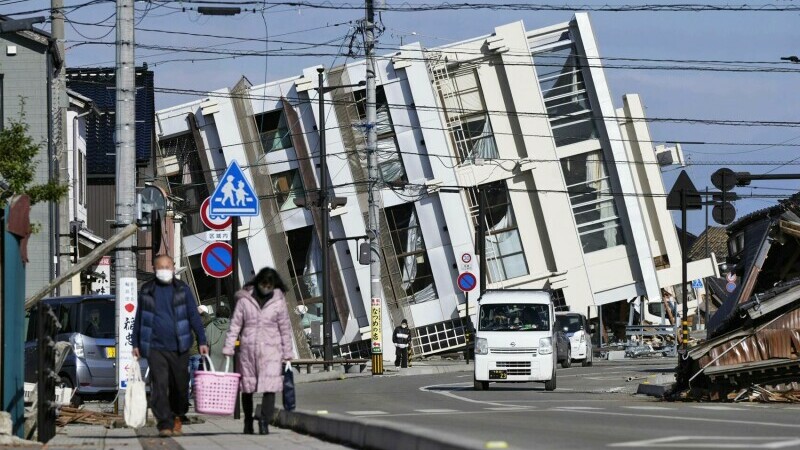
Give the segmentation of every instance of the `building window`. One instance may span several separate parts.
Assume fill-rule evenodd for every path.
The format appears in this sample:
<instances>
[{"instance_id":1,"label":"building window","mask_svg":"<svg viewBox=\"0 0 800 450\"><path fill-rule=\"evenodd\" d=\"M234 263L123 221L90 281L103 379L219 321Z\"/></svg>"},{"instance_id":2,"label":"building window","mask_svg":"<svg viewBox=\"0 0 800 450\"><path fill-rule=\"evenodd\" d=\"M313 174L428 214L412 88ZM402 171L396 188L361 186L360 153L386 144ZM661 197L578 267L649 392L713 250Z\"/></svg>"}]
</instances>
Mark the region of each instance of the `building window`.
<instances>
[{"instance_id":1,"label":"building window","mask_svg":"<svg viewBox=\"0 0 800 450\"><path fill-rule=\"evenodd\" d=\"M419 303L435 299L437 294L430 264L428 259L420 226L412 202L384 209L386 216L393 246L401 272L400 286L406 295L405 303Z\"/></svg>"},{"instance_id":2,"label":"building window","mask_svg":"<svg viewBox=\"0 0 800 450\"><path fill-rule=\"evenodd\" d=\"M592 112L581 69L581 60L577 57L575 46L567 40L564 44L539 52L534 52L534 62L537 71L539 83L544 100L556 146L562 146L590 139L594 139L598 136L596 127L592 116Z\"/></svg>"},{"instance_id":3,"label":"building window","mask_svg":"<svg viewBox=\"0 0 800 450\"><path fill-rule=\"evenodd\" d=\"M304 190L301 177L299 171L296 169L272 175L273 187L279 209L283 211L298 207L294 203L294 199L303 195Z\"/></svg>"},{"instance_id":4,"label":"building window","mask_svg":"<svg viewBox=\"0 0 800 450\"><path fill-rule=\"evenodd\" d=\"M569 307L566 302L564 294L563 289L556 289L552 291L552 298L555 311L559 312L560 311L569 311Z\"/></svg>"},{"instance_id":5,"label":"building window","mask_svg":"<svg viewBox=\"0 0 800 450\"><path fill-rule=\"evenodd\" d=\"M78 198L81 205L86 206L86 154L79 151L78 172Z\"/></svg>"},{"instance_id":6,"label":"building window","mask_svg":"<svg viewBox=\"0 0 800 450\"><path fill-rule=\"evenodd\" d=\"M486 251L486 259L489 281L494 283L527 275L529 273L523 249L506 182L501 180L496 182L480 186L484 197L486 229L485 241ZM477 199L477 194L472 197Z\"/></svg>"},{"instance_id":7,"label":"building window","mask_svg":"<svg viewBox=\"0 0 800 450\"><path fill-rule=\"evenodd\" d=\"M321 247L315 234L313 226L287 231L286 236L290 254L289 268L292 275L292 281L299 299L307 300L321 297L321 288L322 256Z\"/></svg>"},{"instance_id":8,"label":"building window","mask_svg":"<svg viewBox=\"0 0 800 450\"><path fill-rule=\"evenodd\" d=\"M285 115L282 109L260 114L255 117L256 123L260 136L265 154L275 150L285 149L293 146L292 142L291 133L286 123Z\"/></svg>"},{"instance_id":9,"label":"building window","mask_svg":"<svg viewBox=\"0 0 800 450\"><path fill-rule=\"evenodd\" d=\"M377 146L378 168L383 182L390 183L401 181L407 181L406 175L396 140L394 129L392 123L387 99L383 88L379 86L376 90L376 107L377 117L376 130L378 139ZM365 91L355 91L354 96L360 121L366 121L366 104Z\"/></svg>"},{"instance_id":10,"label":"building window","mask_svg":"<svg viewBox=\"0 0 800 450\"><path fill-rule=\"evenodd\" d=\"M200 217L200 207L202 203L210 194L206 177L196 145L191 132L160 141L159 145L161 149L162 157L175 156L178 162L179 170L177 174L168 177L171 193L182 200L173 203L176 210L188 216L185 231L186 236L205 232L206 228L203 224Z\"/></svg>"},{"instance_id":11,"label":"building window","mask_svg":"<svg viewBox=\"0 0 800 450\"><path fill-rule=\"evenodd\" d=\"M623 235L614 197L612 193L605 163L602 156L602 151L596 151L562 159L561 163L574 216L584 253L601 250L619 245L624 245Z\"/></svg>"},{"instance_id":12,"label":"building window","mask_svg":"<svg viewBox=\"0 0 800 450\"><path fill-rule=\"evenodd\" d=\"M436 86L442 103L444 107L448 130L460 162L464 164L471 164L476 159L490 159L499 157L489 117L482 94L477 74L477 69L473 66L456 69L451 73L445 68L436 72Z\"/></svg>"}]
</instances>

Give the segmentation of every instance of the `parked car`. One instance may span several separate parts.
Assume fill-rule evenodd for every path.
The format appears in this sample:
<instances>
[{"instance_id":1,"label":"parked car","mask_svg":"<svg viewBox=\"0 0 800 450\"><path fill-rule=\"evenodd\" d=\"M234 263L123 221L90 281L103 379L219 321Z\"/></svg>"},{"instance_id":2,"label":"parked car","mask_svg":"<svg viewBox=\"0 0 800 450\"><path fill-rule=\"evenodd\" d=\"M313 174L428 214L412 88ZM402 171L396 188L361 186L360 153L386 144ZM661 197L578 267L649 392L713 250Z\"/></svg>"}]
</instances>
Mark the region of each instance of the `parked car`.
<instances>
[{"instance_id":1,"label":"parked car","mask_svg":"<svg viewBox=\"0 0 800 450\"><path fill-rule=\"evenodd\" d=\"M557 334L561 335L563 339L559 339L559 344L562 340L567 342L569 357L559 361L562 363L562 367L569 367L572 361L581 361L583 367L592 365L593 361L593 351L591 339L591 327L583 314L572 312L561 312L556 314L556 322Z\"/></svg>"},{"instance_id":2,"label":"parked car","mask_svg":"<svg viewBox=\"0 0 800 450\"><path fill-rule=\"evenodd\" d=\"M556 344L557 363L561 364L562 368L567 368L571 367L571 342L564 331L562 326L560 326L556 318L556 322L554 326L554 337Z\"/></svg>"},{"instance_id":3,"label":"parked car","mask_svg":"<svg viewBox=\"0 0 800 450\"><path fill-rule=\"evenodd\" d=\"M75 389L73 404L79 404L82 397L117 393L116 376L116 304L114 296L104 295L49 298L42 301L51 306L62 327L56 337L57 341L69 342L72 348L63 365L59 375L64 386ZM26 319L27 325L25 349L25 381L36 383L37 357L37 306L30 310ZM142 360L142 374L146 369L146 363Z\"/></svg>"}]
</instances>

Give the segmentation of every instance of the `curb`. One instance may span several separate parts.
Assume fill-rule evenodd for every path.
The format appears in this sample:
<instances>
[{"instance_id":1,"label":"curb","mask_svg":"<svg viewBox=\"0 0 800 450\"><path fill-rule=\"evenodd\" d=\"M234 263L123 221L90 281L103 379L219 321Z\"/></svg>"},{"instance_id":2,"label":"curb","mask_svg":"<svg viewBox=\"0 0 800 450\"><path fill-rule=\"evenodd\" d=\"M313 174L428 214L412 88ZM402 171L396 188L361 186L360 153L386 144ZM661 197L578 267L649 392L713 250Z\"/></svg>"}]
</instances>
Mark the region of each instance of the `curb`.
<instances>
[{"instance_id":1,"label":"curb","mask_svg":"<svg viewBox=\"0 0 800 450\"><path fill-rule=\"evenodd\" d=\"M279 410L274 421L278 426L325 440L350 446L361 449L400 450L431 450L484 449L486 445L482 442L453 435L448 435L433 430L411 429L406 425L398 425L342 416L324 412L314 413L302 411L289 411Z\"/></svg>"},{"instance_id":2,"label":"curb","mask_svg":"<svg viewBox=\"0 0 800 450\"><path fill-rule=\"evenodd\" d=\"M400 370L399 375L404 376L439 374L465 372L469 372L473 371L474 367L472 364L462 364L460 365L455 364L449 365L413 366L409 368Z\"/></svg>"}]
</instances>

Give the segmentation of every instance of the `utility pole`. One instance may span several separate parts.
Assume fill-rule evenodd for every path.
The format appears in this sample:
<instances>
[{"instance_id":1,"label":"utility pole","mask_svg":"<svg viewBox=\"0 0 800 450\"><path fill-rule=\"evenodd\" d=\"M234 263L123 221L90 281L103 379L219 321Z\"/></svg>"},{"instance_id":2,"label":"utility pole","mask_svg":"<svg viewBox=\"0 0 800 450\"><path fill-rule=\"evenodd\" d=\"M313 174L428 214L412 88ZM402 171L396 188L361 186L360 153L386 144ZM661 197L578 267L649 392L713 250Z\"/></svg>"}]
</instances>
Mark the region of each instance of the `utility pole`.
<instances>
[{"instance_id":1,"label":"utility pole","mask_svg":"<svg viewBox=\"0 0 800 450\"><path fill-rule=\"evenodd\" d=\"M135 196L136 178L135 153L135 63L134 40L134 0L116 0L116 118L116 184L115 221L116 233L131 224L135 223ZM128 302L136 304L136 273L137 263L135 257L136 236L132 235L121 242L116 251L115 269L117 312L117 325L120 321L120 306ZM126 354L122 354L121 336L117 335L117 387L120 383L122 362L131 358L128 345L124 345ZM117 334L121 327L117 326Z\"/></svg>"},{"instance_id":2,"label":"utility pole","mask_svg":"<svg viewBox=\"0 0 800 450\"><path fill-rule=\"evenodd\" d=\"M324 367L326 371L331 370L331 365L327 362L333 359L332 332L332 304L330 295L329 230L328 178L327 164L326 131L324 104L324 70L321 66L318 70L318 99L320 131L319 135L320 155L320 188L319 199L321 210L321 216L322 252L323 284L322 288L323 310L323 351Z\"/></svg>"},{"instance_id":3,"label":"utility pole","mask_svg":"<svg viewBox=\"0 0 800 450\"><path fill-rule=\"evenodd\" d=\"M75 188L74 178L76 174L70 180L67 147L67 132L66 128L67 118L68 98L66 90L66 64L62 63L53 80L52 85L54 102L52 112L54 148L55 152L51 164L55 164L55 180L62 184L68 180L73 181L73 195L77 195ZM57 230L50 230L56 236L56 265L55 276L57 277L69 269L72 261L70 234L69 195L58 201L55 222ZM52 35L56 43L57 50L61 58L65 58L64 45L65 41L64 22L64 0L51 0ZM71 284L67 283L62 287L57 288L57 295L72 295Z\"/></svg>"},{"instance_id":4,"label":"utility pole","mask_svg":"<svg viewBox=\"0 0 800 450\"><path fill-rule=\"evenodd\" d=\"M375 38L374 34L375 18L373 0L366 0L365 41L366 69L366 121L368 168L368 199L370 250L371 255L370 266L370 282L371 312L370 316L374 322L380 322L382 313L383 293L381 281L381 273L380 258L381 252L379 222L379 191L378 182L377 137L376 124L377 120L375 56L374 57ZM378 375L383 374L382 328L377 331L373 329L372 356L372 375Z\"/></svg>"}]
</instances>

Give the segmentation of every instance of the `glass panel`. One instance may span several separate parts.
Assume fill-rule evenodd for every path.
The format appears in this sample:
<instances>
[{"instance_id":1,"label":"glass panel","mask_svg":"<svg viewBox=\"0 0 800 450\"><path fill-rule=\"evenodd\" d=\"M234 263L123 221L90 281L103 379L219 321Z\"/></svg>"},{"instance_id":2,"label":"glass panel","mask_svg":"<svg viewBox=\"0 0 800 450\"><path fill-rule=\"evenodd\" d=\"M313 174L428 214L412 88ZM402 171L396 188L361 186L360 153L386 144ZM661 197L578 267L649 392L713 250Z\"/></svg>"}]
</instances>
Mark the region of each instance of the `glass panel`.
<instances>
[{"instance_id":1,"label":"glass panel","mask_svg":"<svg viewBox=\"0 0 800 450\"><path fill-rule=\"evenodd\" d=\"M303 195L303 189L302 180L298 170L291 170L291 171L283 172L272 176L273 182L273 187L278 205L281 211L292 209L297 207L294 203L294 199Z\"/></svg>"},{"instance_id":2,"label":"glass panel","mask_svg":"<svg viewBox=\"0 0 800 450\"><path fill-rule=\"evenodd\" d=\"M405 302L418 303L431 300L436 298L436 291L431 268L426 253L423 236L412 203L408 203L385 209L385 212L400 272L400 286L406 295Z\"/></svg>"},{"instance_id":3,"label":"glass panel","mask_svg":"<svg viewBox=\"0 0 800 450\"><path fill-rule=\"evenodd\" d=\"M593 120L586 120L584 121L576 122L559 128L553 129L553 133L556 145L557 146L563 146L591 139L598 139L598 132Z\"/></svg>"},{"instance_id":4,"label":"glass panel","mask_svg":"<svg viewBox=\"0 0 800 450\"><path fill-rule=\"evenodd\" d=\"M114 338L116 332L115 321L115 303L103 300L85 301L80 304L81 312L80 327L80 332L85 335L92 338Z\"/></svg>"},{"instance_id":5,"label":"glass panel","mask_svg":"<svg viewBox=\"0 0 800 450\"><path fill-rule=\"evenodd\" d=\"M481 306L479 316L479 331L538 331L549 330L550 324L549 305L545 304L492 304Z\"/></svg>"},{"instance_id":6,"label":"glass panel","mask_svg":"<svg viewBox=\"0 0 800 450\"><path fill-rule=\"evenodd\" d=\"M256 123L265 153L276 150L292 147L291 134L286 123L285 116L282 110L278 110L269 112L256 116Z\"/></svg>"},{"instance_id":7,"label":"glass panel","mask_svg":"<svg viewBox=\"0 0 800 450\"><path fill-rule=\"evenodd\" d=\"M392 182L400 180L406 180L405 172L399 152L396 145L395 138L392 136L378 140L377 145L378 166L382 176L383 181L388 182Z\"/></svg>"},{"instance_id":8,"label":"glass panel","mask_svg":"<svg viewBox=\"0 0 800 450\"><path fill-rule=\"evenodd\" d=\"M605 163L602 159L602 151L597 151L562 159L562 170L567 184L576 224L580 235L584 252L586 253L624 244L621 226L616 207L615 198L612 196Z\"/></svg>"}]
</instances>

